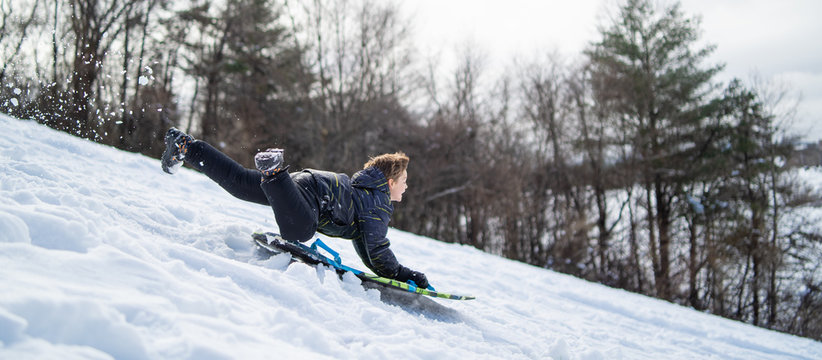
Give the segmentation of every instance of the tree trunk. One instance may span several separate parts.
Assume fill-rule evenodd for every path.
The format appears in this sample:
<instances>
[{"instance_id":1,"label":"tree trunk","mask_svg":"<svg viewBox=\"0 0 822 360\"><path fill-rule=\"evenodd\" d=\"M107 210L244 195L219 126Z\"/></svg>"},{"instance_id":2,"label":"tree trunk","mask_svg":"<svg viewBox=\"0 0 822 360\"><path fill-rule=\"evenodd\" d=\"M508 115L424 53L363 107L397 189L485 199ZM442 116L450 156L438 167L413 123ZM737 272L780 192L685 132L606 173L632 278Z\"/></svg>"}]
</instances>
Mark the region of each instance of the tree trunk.
<instances>
[{"instance_id":1,"label":"tree trunk","mask_svg":"<svg viewBox=\"0 0 822 360\"><path fill-rule=\"evenodd\" d=\"M664 191L664 185L657 179L655 186L658 228L659 242L659 269L656 280L657 290L657 296L666 300L672 300L670 277L670 246L671 240L670 236L671 214L670 204Z\"/></svg>"},{"instance_id":2,"label":"tree trunk","mask_svg":"<svg viewBox=\"0 0 822 360\"><path fill-rule=\"evenodd\" d=\"M688 266L689 286L688 303L695 309L700 310L703 308L699 298L699 285L697 282L697 275L700 269L698 256L699 256L697 236L697 226L695 217L688 220L689 240L689 253Z\"/></svg>"},{"instance_id":3,"label":"tree trunk","mask_svg":"<svg viewBox=\"0 0 822 360\"><path fill-rule=\"evenodd\" d=\"M97 42L92 41L85 44L79 44L74 62L74 76L72 80L72 110L70 114L71 121L76 122L75 134L86 138L93 138L94 130L90 117L90 113L92 90L93 85L97 79L98 73L96 69L97 65L102 59L97 59Z\"/></svg>"}]
</instances>

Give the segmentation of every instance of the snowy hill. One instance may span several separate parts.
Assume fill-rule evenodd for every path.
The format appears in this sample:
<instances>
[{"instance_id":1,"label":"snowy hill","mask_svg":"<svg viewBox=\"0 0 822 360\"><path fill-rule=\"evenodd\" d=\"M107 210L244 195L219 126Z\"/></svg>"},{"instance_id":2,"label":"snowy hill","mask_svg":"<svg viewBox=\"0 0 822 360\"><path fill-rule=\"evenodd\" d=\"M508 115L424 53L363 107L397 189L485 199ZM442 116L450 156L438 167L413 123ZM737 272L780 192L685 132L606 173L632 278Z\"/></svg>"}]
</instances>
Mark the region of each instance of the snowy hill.
<instances>
[{"instance_id":1,"label":"snowy hill","mask_svg":"<svg viewBox=\"0 0 822 360\"><path fill-rule=\"evenodd\" d=\"M171 177L161 171L159 161L81 140L31 122L0 116L0 359L250 359L279 358L406 359L446 357L485 359L822 359L822 343L766 330L482 253L472 248L440 242L395 230L388 233L400 262L425 272L437 289L477 295L477 301L456 301L391 295L364 289L355 277L339 280L332 271L295 264L288 266L284 256L265 258L252 246L250 235L254 230L277 230L270 208L236 200L199 173L185 169ZM344 262L363 269L348 241L322 238L341 252Z\"/></svg>"}]
</instances>

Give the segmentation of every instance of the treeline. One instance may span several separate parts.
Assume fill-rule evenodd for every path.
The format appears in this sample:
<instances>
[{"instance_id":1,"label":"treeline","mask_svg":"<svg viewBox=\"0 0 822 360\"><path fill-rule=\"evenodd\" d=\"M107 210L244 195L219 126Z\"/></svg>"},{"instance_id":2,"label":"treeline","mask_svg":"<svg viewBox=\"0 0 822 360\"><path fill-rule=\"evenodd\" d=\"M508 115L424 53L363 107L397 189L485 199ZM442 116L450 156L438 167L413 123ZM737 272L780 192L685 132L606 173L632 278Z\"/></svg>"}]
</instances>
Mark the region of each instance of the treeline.
<instances>
[{"instance_id":1,"label":"treeline","mask_svg":"<svg viewBox=\"0 0 822 360\"><path fill-rule=\"evenodd\" d=\"M253 153L270 146L284 147L292 169L312 167L352 173L371 155L402 150L411 156L408 194L395 213L392 226L475 248L757 325L822 340L822 277L820 273L820 232L808 208L820 199L786 167L796 143L780 127L791 115L770 88L735 80L725 84L715 80L723 66L706 63L714 47L701 45L699 19L683 13L677 3L662 5L650 0L626 0L603 25L597 40L571 62L554 56L518 62L502 75L491 78L481 55L466 47L456 68L443 77L438 63L420 58L410 39L411 26L397 3L384 1L164 0L2 1L0 110L108 145L157 157L162 151L162 134L173 125L213 144L250 167Z\"/></svg>"}]
</instances>

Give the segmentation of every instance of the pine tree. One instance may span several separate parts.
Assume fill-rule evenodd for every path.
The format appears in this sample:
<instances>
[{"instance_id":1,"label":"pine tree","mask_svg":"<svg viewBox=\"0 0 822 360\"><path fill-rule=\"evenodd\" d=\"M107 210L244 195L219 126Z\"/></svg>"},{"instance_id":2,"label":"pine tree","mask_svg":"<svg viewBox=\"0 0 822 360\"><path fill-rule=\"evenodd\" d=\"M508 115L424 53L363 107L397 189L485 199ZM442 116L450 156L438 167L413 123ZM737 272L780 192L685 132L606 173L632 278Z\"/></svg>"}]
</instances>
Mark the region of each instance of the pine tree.
<instances>
[{"instance_id":1,"label":"pine tree","mask_svg":"<svg viewBox=\"0 0 822 360\"><path fill-rule=\"evenodd\" d=\"M701 65L714 47L695 49L699 34L698 19L685 17L678 3L662 8L649 0L629 0L621 9L611 25L601 33L602 38L586 52L591 61L595 96L600 102L610 104L612 113L624 126L617 131L624 132L634 161L639 167L636 180L644 189L649 245L653 267L656 295L666 300L674 297L671 281L672 251L672 228L680 186L688 177L694 154L703 140L701 130L708 117L705 110L707 96L711 90L711 80L721 67Z\"/></svg>"},{"instance_id":2,"label":"pine tree","mask_svg":"<svg viewBox=\"0 0 822 360\"><path fill-rule=\"evenodd\" d=\"M242 162L250 163L250 155L260 147L275 145L281 138L285 121L293 122L292 107L299 81L310 81L310 77L301 65L302 54L292 40L285 26L280 23L280 13L272 0L230 0L225 2L195 1L186 9L178 13L179 21L169 23L171 33L176 34L175 39L184 51L181 56L188 61L183 64L185 71L197 79L198 107L202 111L195 132L200 138L215 144L229 143L238 145L223 150Z\"/></svg>"}]
</instances>

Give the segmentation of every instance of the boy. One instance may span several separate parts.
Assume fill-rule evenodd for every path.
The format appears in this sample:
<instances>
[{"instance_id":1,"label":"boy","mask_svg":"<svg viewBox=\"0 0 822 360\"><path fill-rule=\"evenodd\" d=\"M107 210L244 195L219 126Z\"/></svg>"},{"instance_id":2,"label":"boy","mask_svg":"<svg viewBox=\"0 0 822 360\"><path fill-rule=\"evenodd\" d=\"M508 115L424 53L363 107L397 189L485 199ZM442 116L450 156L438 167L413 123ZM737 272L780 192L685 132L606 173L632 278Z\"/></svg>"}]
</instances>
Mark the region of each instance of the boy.
<instances>
[{"instance_id":1,"label":"boy","mask_svg":"<svg viewBox=\"0 0 822 360\"><path fill-rule=\"evenodd\" d=\"M175 128L170 128L166 134L165 141L166 148L162 156L162 169L172 175L184 161L213 180L231 194L240 199L272 207L282 237L286 240L303 242L313 237L315 232L352 240L356 251L366 266L378 275L404 282L412 279L420 288L427 288L429 284L424 274L400 265L390 248L390 242L386 237L388 224L393 210L392 201L400 202L406 189L408 157L404 153L384 154L370 159L363 168L350 178L345 174L309 169L289 174L283 160L283 150L270 148L255 155L255 164L258 170L247 169L204 141L197 140Z\"/></svg>"}]
</instances>

